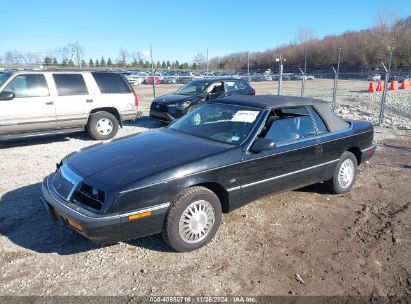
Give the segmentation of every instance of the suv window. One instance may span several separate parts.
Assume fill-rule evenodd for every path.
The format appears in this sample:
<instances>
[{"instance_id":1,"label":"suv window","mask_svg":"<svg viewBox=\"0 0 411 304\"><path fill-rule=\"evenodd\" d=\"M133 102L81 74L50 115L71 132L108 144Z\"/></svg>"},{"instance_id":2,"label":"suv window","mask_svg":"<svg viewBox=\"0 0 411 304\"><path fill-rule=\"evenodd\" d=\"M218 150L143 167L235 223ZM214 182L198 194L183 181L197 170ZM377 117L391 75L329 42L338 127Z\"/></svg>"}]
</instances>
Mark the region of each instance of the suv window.
<instances>
[{"instance_id":1,"label":"suv window","mask_svg":"<svg viewBox=\"0 0 411 304\"><path fill-rule=\"evenodd\" d=\"M246 82L242 81L237 81L238 87L240 90L248 88L247 87L247 86Z\"/></svg>"},{"instance_id":2,"label":"suv window","mask_svg":"<svg viewBox=\"0 0 411 304\"><path fill-rule=\"evenodd\" d=\"M313 122L309 113L305 107L301 107L299 108L285 108L278 110L272 115L267 119L266 126L267 131L263 136L277 142L284 142L294 140L296 140L314 135L316 135L316 131L314 127Z\"/></svg>"},{"instance_id":3,"label":"suv window","mask_svg":"<svg viewBox=\"0 0 411 304\"><path fill-rule=\"evenodd\" d=\"M227 92L231 92L236 91L240 89L238 85L238 82L236 81L225 81L226 89Z\"/></svg>"},{"instance_id":4,"label":"suv window","mask_svg":"<svg viewBox=\"0 0 411 304\"><path fill-rule=\"evenodd\" d=\"M92 74L99 88L101 93L105 94L116 93L130 93L131 91L130 87L128 85L122 76L119 74L103 72L93 72Z\"/></svg>"},{"instance_id":5,"label":"suv window","mask_svg":"<svg viewBox=\"0 0 411 304\"><path fill-rule=\"evenodd\" d=\"M325 124L323 120L319 114L318 114L316 110L310 107L310 110L311 114L315 121L318 131L319 134L322 134L328 132L327 126Z\"/></svg>"},{"instance_id":6,"label":"suv window","mask_svg":"<svg viewBox=\"0 0 411 304\"><path fill-rule=\"evenodd\" d=\"M44 97L49 96L49 91L44 75L40 74L24 74L22 75L18 75L7 84L3 91L8 91L14 93L16 98L29 97Z\"/></svg>"},{"instance_id":7,"label":"suv window","mask_svg":"<svg viewBox=\"0 0 411 304\"><path fill-rule=\"evenodd\" d=\"M53 76L57 89L58 96L77 95L88 95L88 90L83 77L81 74L53 74Z\"/></svg>"}]
</instances>

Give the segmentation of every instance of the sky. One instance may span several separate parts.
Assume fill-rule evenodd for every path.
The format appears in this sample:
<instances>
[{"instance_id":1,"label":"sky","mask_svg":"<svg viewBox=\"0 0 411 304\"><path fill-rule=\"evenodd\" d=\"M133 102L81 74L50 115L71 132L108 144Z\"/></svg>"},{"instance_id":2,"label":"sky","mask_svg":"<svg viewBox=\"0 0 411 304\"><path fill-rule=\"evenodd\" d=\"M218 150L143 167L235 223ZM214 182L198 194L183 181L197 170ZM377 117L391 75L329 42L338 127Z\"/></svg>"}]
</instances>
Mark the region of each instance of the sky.
<instances>
[{"instance_id":1,"label":"sky","mask_svg":"<svg viewBox=\"0 0 411 304\"><path fill-rule=\"evenodd\" d=\"M68 1L48 0L30 0L8 1L1 1L0 34L0 57L8 50L17 50L23 52L39 52L64 46L71 42L78 41L83 48L86 61L90 58L99 59L103 56L115 60L119 58L119 52L121 48L131 53L138 52L145 55L152 45L154 60L175 60L191 62L198 52L205 54L208 48L209 58L239 51L261 51L294 41L298 28L307 27L312 29L318 38L330 35L369 28L376 24L378 10L390 10L400 17L411 16L411 0L382 1L378 0L368 1L351 0L339 1L319 1L231 0L160 0L150 1L136 0L132 1L124 0L111 1L105 0L72 0Z\"/></svg>"}]
</instances>

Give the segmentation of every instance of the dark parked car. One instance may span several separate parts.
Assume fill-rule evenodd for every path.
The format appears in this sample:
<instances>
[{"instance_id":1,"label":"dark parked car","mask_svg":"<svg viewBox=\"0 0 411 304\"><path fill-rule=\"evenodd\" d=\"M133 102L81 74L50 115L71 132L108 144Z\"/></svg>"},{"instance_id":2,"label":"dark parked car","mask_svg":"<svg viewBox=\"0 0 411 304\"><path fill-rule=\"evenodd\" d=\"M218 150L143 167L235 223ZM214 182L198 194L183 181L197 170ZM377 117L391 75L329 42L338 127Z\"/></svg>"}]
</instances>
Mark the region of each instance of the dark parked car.
<instances>
[{"instance_id":1,"label":"dark parked car","mask_svg":"<svg viewBox=\"0 0 411 304\"><path fill-rule=\"evenodd\" d=\"M356 178L358 165L362 164L374 154L376 147L373 143L373 127L369 122L357 121L346 121L336 115L326 102L307 98L276 96L233 96L206 103L165 128L145 132L110 143L92 147L66 157L58 166L57 171L44 179L42 187L43 197L42 201L49 214L59 219L93 241L105 243L131 239L161 232L164 240L177 251L189 251L203 246L213 238L221 222L222 212L228 212L266 194L325 181L334 193L343 193L350 190Z\"/></svg>"},{"instance_id":2,"label":"dark parked car","mask_svg":"<svg viewBox=\"0 0 411 304\"><path fill-rule=\"evenodd\" d=\"M150 117L166 122L168 122L181 117L185 115L191 107L196 106L210 99L233 95L255 95L255 91L245 80L230 78L221 78L215 79L208 78L202 79L194 80L181 87L174 93L161 96L153 100L150 109Z\"/></svg>"}]
</instances>

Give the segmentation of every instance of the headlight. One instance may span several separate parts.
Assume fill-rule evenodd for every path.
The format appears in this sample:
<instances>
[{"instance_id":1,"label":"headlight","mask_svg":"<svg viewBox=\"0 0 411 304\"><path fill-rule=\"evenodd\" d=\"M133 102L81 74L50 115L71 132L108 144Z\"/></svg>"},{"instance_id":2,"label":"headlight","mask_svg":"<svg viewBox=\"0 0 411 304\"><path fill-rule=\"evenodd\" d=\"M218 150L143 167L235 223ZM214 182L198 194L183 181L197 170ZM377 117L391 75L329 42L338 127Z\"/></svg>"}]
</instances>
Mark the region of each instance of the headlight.
<instances>
[{"instance_id":1,"label":"headlight","mask_svg":"<svg viewBox=\"0 0 411 304\"><path fill-rule=\"evenodd\" d=\"M103 206L105 201L105 192L101 191L90 186L85 184L82 184L75 194L73 200L74 203L82 203L80 204L86 205L94 209L100 210Z\"/></svg>"},{"instance_id":2,"label":"headlight","mask_svg":"<svg viewBox=\"0 0 411 304\"><path fill-rule=\"evenodd\" d=\"M190 106L190 102L188 101L183 102L181 105L183 108L186 108Z\"/></svg>"},{"instance_id":3,"label":"headlight","mask_svg":"<svg viewBox=\"0 0 411 304\"><path fill-rule=\"evenodd\" d=\"M185 101L181 103L171 104L170 105L169 103L168 108L170 108L185 109L191 105L190 101Z\"/></svg>"}]
</instances>

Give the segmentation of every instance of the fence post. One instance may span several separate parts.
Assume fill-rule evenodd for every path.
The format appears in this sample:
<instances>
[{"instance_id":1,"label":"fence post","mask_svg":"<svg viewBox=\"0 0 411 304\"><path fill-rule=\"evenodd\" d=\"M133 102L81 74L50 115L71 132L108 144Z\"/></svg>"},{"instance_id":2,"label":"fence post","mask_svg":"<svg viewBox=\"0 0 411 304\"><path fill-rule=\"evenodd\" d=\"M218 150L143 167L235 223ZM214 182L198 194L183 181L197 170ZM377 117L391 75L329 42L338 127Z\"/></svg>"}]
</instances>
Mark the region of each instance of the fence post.
<instances>
[{"instance_id":1,"label":"fence post","mask_svg":"<svg viewBox=\"0 0 411 304\"><path fill-rule=\"evenodd\" d=\"M388 70L385 66L384 63L382 63L383 67L384 68L386 72L385 76L384 87L381 103L380 107L379 120L378 125L382 126L381 125L383 124L384 116L384 110L386 99L386 93L388 85L390 71L393 57L394 46L395 40L393 37L391 46L388 48L390 52L388 64Z\"/></svg>"},{"instance_id":2,"label":"fence post","mask_svg":"<svg viewBox=\"0 0 411 304\"><path fill-rule=\"evenodd\" d=\"M301 97L305 96L304 95L305 83L305 75L304 70L303 72L301 68L299 68L300 71L302 75L302 80L301 93Z\"/></svg>"},{"instance_id":3,"label":"fence post","mask_svg":"<svg viewBox=\"0 0 411 304\"><path fill-rule=\"evenodd\" d=\"M337 69L336 71L334 68L333 66L332 68L335 74L334 81L333 98L332 107L334 111L336 107L337 85L338 85L339 68L340 66L341 51L341 48L339 48L338 51Z\"/></svg>"},{"instance_id":4,"label":"fence post","mask_svg":"<svg viewBox=\"0 0 411 304\"><path fill-rule=\"evenodd\" d=\"M380 127L383 123L384 117L384 110L386 99L386 94L388 86L389 74L389 69L388 71L383 62L382 64L384 69L386 73L385 74L385 78L383 90L382 98L380 106L380 109L379 118L378 124Z\"/></svg>"}]
</instances>

